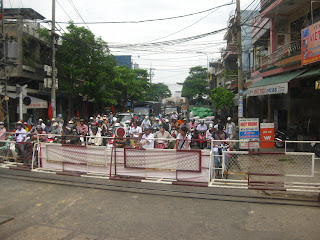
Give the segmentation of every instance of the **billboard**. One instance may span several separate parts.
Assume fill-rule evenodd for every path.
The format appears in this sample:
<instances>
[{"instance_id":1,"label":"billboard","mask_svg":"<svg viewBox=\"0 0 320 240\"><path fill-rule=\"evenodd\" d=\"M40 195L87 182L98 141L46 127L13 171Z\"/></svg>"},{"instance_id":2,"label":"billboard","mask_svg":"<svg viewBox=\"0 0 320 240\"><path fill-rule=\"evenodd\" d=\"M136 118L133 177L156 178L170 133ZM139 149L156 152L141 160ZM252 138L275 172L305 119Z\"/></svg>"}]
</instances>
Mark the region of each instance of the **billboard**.
<instances>
[{"instance_id":1,"label":"billboard","mask_svg":"<svg viewBox=\"0 0 320 240\"><path fill-rule=\"evenodd\" d=\"M274 123L261 123L260 126L260 142L261 140L260 147L263 148L273 148L274 146L274 141L275 137L274 132Z\"/></svg>"},{"instance_id":2,"label":"billboard","mask_svg":"<svg viewBox=\"0 0 320 240\"><path fill-rule=\"evenodd\" d=\"M257 118L240 118L239 121L239 133L240 145L240 149L248 149L259 148L259 138L260 140L259 131L259 119ZM249 141L253 141L253 143L250 143L250 147L249 145Z\"/></svg>"},{"instance_id":3,"label":"billboard","mask_svg":"<svg viewBox=\"0 0 320 240\"><path fill-rule=\"evenodd\" d=\"M306 28L301 31L302 36L301 37L301 61L302 65L306 65L312 63L320 61L320 21Z\"/></svg>"}]
</instances>

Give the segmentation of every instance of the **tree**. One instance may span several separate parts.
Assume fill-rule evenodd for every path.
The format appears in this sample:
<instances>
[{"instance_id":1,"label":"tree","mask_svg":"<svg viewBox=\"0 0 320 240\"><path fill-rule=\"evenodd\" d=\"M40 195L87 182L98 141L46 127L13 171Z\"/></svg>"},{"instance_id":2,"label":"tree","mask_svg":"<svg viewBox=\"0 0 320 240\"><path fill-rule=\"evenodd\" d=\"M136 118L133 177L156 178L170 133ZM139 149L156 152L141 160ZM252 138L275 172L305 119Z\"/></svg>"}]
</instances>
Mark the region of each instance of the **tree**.
<instances>
[{"instance_id":1,"label":"tree","mask_svg":"<svg viewBox=\"0 0 320 240\"><path fill-rule=\"evenodd\" d=\"M189 75L186 79L183 84L182 93L182 97L186 97L190 99L198 95L199 96L203 95L207 93L207 80L206 82L207 74L207 69L200 66L198 66L190 68Z\"/></svg>"},{"instance_id":2,"label":"tree","mask_svg":"<svg viewBox=\"0 0 320 240\"><path fill-rule=\"evenodd\" d=\"M109 87L114 77L114 68L116 64L114 58L109 54L109 50L106 43L100 38L96 38L91 31L83 27L78 27L71 23L67 28L69 32L62 35L63 41L57 52L57 61L59 84L61 88L72 96L76 97L80 95L85 95L97 102L105 102L114 103L114 101L111 97L115 94Z\"/></svg>"},{"instance_id":3,"label":"tree","mask_svg":"<svg viewBox=\"0 0 320 240\"><path fill-rule=\"evenodd\" d=\"M160 101L161 99L171 97L172 94L167 85L166 85L162 83L154 83L156 84L151 84L147 92L146 91L145 99L151 101Z\"/></svg>"},{"instance_id":4,"label":"tree","mask_svg":"<svg viewBox=\"0 0 320 240\"><path fill-rule=\"evenodd\" d=\"M143 98L146 91L148 90L149 86L148 77L147 79L148 74L146 70L140 69L129 69L124 66L120 66L115 68L115 77L111 85L114 92L114 99L117 105L119 102L124 104L129 101L141 101ZM147 77L141 77L145 75Z\"/></svg>"},{"instance_id":5,"label":"tree","mask_svg":"<svg viewBox=\"0 0 320 240\"><path fill-rule=\"evenodd\" d=\"M211 97L212 101L217 109L228 109L230 110L233 106L233 99L235 96L234 92L233 94L232 92L220 87L216 88L214 88L211 92Z\"/></svg>"}]
</instances>

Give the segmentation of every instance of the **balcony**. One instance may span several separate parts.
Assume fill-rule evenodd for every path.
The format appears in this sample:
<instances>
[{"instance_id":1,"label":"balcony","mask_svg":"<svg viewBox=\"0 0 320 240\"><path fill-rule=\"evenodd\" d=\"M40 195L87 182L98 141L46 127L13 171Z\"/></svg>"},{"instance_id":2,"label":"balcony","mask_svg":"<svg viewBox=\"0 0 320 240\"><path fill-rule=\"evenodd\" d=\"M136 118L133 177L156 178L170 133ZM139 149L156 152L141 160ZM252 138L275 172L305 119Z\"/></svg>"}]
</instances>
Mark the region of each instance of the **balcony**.
<instances>
[{"instance_id":1,"label":"balcony","mask_svg":"<svg viewBox=\"0 0 320 240\"><path fill-rule=\"evenodd\" d=\"M283 16L285 18L295 13L298 9L302 9L310 5L310 0L261 0L260 11L262 19L263 18L268 18L279 17Z\"/></svg>"},{"instance_id":2,"label":"balcony","mask_svg":"<svg viewBox=\"0 0 320 240\"><path fill-rule=\"evenodd\" d=\"M263 70L271 67L278 66L283 66L283 65L298 61L296 56L300 54L301 52L301 44L297 42L291 42L280 47L279 47L277 51L269 55L260 57L260 66L257 66L257 69ZM287 58L293 57L292 60L291 60ZM288 59L285 61L283 60Z\"/></svg>"}]
</instances>

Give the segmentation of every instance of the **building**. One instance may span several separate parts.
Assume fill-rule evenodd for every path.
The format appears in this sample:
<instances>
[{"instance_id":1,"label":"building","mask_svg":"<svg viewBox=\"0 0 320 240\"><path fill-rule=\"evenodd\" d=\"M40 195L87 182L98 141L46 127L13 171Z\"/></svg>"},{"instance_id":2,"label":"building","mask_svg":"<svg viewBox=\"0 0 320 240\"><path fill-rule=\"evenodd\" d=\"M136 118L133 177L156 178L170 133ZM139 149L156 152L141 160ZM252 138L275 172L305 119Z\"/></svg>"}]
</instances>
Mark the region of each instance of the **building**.
<instances>
[{"instance_id":1,"label":"building","mask_svg":"<svg viewBox=\"0 0 320 240\"><path fill-rule=\"evenodd\" d=\"M115 60L116 60L117 66L125 66L129 68L127 69L131 69L132 67L132 56L130 55L117 55L119 56L114 56Z\"/></svg>"},{"instance_id":2,"label":"building","mask_svg":"<svg viewBox=\"0 0 320 240\"><path fill-rule=\"evenodd\" d=\"M23 8L19 9L12 8L8 9L4 9L4 15L2 19L4 22L4 33L6 46L9 51L10 56L6 55L6 61L2 68L6 73L8 85L9 107L9 118L11 122L18 119L17 111L19 103L17 96L16 85L24 86L27 83L26 94L22 97L30 96L31 100L31 105L23 105L24 120L28 115L33 114L34 120L40 117L45 118L48 114L48 103L50 100L50 86L48 86L48 78L50 78L51 70L50 71L51 58L50 31L40 26L36 21L45 19L42 15L30 8ZM0 95L4 96L5 92L4 87L4 82L2 82ZM1 71L1 80L4 76L3 71Z\"/></svg>"},{"instance_id":3,"label":"building","mask_svg":"<svg viewBox=\"0 0 320 240\"><path fill-rule=\"evenodd\" d=\"M224 37L227 42L227 46L222 52L222 68L219 69L217 73L217 86L222 86L236 93L238 88L238 71L237 34L237 27L236 16L232 14L229 18L228 23L228 29ZM251 27L250 23L254 18L257 13L256 11L248 10L243 10L245 11L240 11L241 17L242 53L242 57L243 71L246 78L250 77L250 69L252 65L252 59L253 51Z\"/></svg>"},{"instance_id":4,"label":"building","mask_svg":"<svg viewBox=\"0 0 320 240\"><path fill-rule=\"evenodd\" d=\"M302 63L309 53L306 49L308 43L306 39L304 42L305 48L301 48L302 30L306 28L320 29L320 2L308 0L264 0L260 2L260 14L254 20L252 24L252 40L254 47L253 67L251 69L251 78L247 83L247 117L258 117L275 123L276 128L281 129L288 129L290 125L296 124L298 122L303 124L308 131L320 128L320 115L319 111L320 91L315 89L315 82L320 79L320 60ZM315 55L317 51L320 59L320 40L313 49L319 49L314 51ZM312 23L319 23L315 25Z\"/></svg>"}]
</instances>

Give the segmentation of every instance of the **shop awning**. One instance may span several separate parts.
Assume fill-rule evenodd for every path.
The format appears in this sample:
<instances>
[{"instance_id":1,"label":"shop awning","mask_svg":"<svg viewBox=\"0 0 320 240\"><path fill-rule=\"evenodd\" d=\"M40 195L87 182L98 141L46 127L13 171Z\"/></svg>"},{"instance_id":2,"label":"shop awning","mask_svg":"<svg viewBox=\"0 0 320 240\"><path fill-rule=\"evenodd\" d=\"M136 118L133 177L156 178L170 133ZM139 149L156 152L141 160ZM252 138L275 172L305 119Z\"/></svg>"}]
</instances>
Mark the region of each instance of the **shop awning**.
<instances>
[{"instance_id":1,"label":"shop awning","mask_svg":"<svg viewBox=\"0 0 320 240\"><path fill-rule=\"evenodd\" d=\"M29 96L31 100L31 104L25 107L28 109L43 108L48 108L48 102L45 100Z\"/></svg>"},{"instance_id":2,"label":"shop awning","mask_svg":"<svg viewBox=\"0 0 320 240\"><path fill-rule=\"evenodd\" d=\"M45 100L30 96L28 96L31 100L31 104L27 106L23 106L26 107L27 109L44 108L48 108L48 102ZM15 93L9 93L6 95L13 99L17 98L17 94ZM4 97L5 94L1 92L0 95L3 95Z\"/></svg>"},{"instance_id":3,"label":"shop awning","mask_svg":"<svg viewBox=\"0 0 320 240\"><path fill-rule=\"evenodd\" d=\"M311 77L319 75L317 76L320 76L320 68L315 68L317 69L311 69L297 77L298 79L303 78Z\"/></svg>"},{"instance_id":4,"label":"shop awning","mask_svg":"<svg viewBox=\"0 0 320 240\"><path fill-rule=\"evenodd\" d=\"M267 95L280 94L284 94L288 93L288 82L304 73L307 70L303 69L305 70L301 70L293 72L283 74L271 77L268 77L261 80L260 81L253 84L248 88L247 92L247 96L256 96Z\"/></svg>"}]
</instances>

